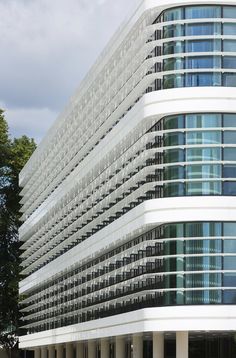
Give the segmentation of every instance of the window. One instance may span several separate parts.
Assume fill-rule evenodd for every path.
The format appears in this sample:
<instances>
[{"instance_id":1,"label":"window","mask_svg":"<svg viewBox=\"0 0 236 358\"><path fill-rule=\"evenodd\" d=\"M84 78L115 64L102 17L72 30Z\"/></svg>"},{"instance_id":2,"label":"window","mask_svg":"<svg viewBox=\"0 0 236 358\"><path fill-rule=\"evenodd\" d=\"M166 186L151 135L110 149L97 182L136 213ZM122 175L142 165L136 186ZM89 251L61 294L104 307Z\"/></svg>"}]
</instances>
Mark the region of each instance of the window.
<instances>
[{"instance_id":1,"label":"window","mask_svg":"<svg viewBox=\"0 0 236 358\"><path fill-rule=\"evenodd\" d=\"M189 7L186 7L185 12L185 18L187 19L206 18L220 18L221 16L221 7L219 6L193 6Z\"/></svg>"},{"instance_id":2,"label":"window","mask_svg":"<svg viewBox=\"0 0 236 358\"><path fill-rule=\"evenodd\" d=\"M224 23L223 26L223 34L226 35L236 35L236 24L234 23Z\"/></svg>"},{"instance_id":3,"label":"window","mask_svg":"<svg viewBox=\"0 0 236 358\"><path fill-rule=\"evenodd\" d=\"M168 75L163 77L163 89L179 88L184 87L184 76L182 75Z\"/></svg>"},{"instance_id":4,"label":"window","mask_svg":"<svg viewBox=\"0 0 236 358\"><path fill-rule=\"evenodd\" d=\"M186 87L205 86L220 86L221 84L221 77L220 73L197 73L193 74L186 74Z\"/></svg>"},{"instance_id":5,"label":"window","mask_svg":"<svg viewBox=\"0 0 236 358\"><path fill-rule=\"evenodd\" d=\"M182 166L172 166L165 168L164 173L164 180L170 180L179 179L183 179L184 177L184 167Z\"/></svg>"},{"instance_id":6,"label":"window","mask_svg":"<svg viewBox=\"0 0 236 358\"><path fill-rule=\"evenodd\" d=\"M223 76L223 86L230 87L236 87L236 74L234 73L224 73Z\"/></svg>"},{"instance_id":7,"label":"window","mask_svg":"<svg viewBox=\"0 0 236 358\"><path fill-rule=\"evenodd\" d=\"M230 223L225 223L223 224L223 228L224 236L226 237L235 236L236 238L236 223L232 222L231 223L229 222Z\"/></svg>"},{"instance_id":8,"label":"window","mask_svg":"<svg viewBox=\"0 0 236 358\"><path fill-rule=\"evenodd\" d=\"M186 179L190 179L209 178L221 178L221 166L219 165L192 165L186 167Z\"/></svg>"},{"instance_id":9,"label":"window","mask_svg":"<svg viewBox=\"0 0 236 358\"><path fill-rule=\"evenodd\" d=\"M186 128L214 128L221 127L221 115L219 114L188 114L190 115L186 115ZM236 115L235 118L235 127L236 125Z\"/></svg>"},{"instance_id":10,"label":"window","mask_svg":"<svg viewBox=\"0 0 236 358\"><path fill-rule=\"evenodd\" d=\"M228 182L224 182L223 185L223 195L235 196L236 194L236 182L234 181L230 181Z\"/></svg>"},{"instance_id":11,"label":"window","mask_svg":"<svg viewBox=\"0 0 236 358\"><path fill-rule=\"evenodd\" d=\"M224 266L224 270L236 270L236 256L226 256L223 258Z\"/></svg>"},{"instance_id":12,"label":"window","mask_svg":"<svg viewBox=\"0 0 236 358\"><path fill-rule=\"evenodd\" d=\"M190 149L187 149L186 152L187 161L209 161L213 160L216 161L221 160L221 149L219 148L194 148Z\"/></svg>"},{"instance_id":13,"label":"window","mask_svg":"<svg viewBox=\"0 0 236 358\"><path fill-rule=\"evenodd\" d=\"M223 177L226 178L236 178L236 165L224 165L223 168Z\"/></svg>"},{"instance_id":14,"label":"window","mask_svg":"<svg viewBox=\"0 0 236 358\"><path fill-rule=\"evenodd\" d=\"M223 43L223 51L226 52L235 52L236 50L236 40L224 40Z\"/></svg>"},{"instance_id":15,"label":"window","mask_svg":"<svg viewBox=\"0 0 236 358\"><path fill-rule=\"evenodd\" d=\"M173 146L184 145L185 143L185 138L184 133L167 133L169 134L164 134L163 140L164 142L164 146Z\"/></svg>"},{"instance_id":16,"label":"window","mask_svg":"<svg viewBox=\"0 0 236 358\"><path fill-rule=\"evenodd\" d=\"M196 131L192 132L187 132L186 135L186 144L220 144L221 142L221 132L219 131Z\"/></svg>"},{"instance_id":17,"label":"window","mask_svg":"<svg viewBox=\"0 0 236 358\"><path fill-rule=\"evenodd\" d=\"M223 134L223 140L224 144L236 144L236 131L224 131Z\"/></svg>"},{"instance_id":18,"label":"window","mask_svg":"<svg viewBox=\"0 0 236 358\"><path fill-rule=\"evenodd\" d=\"M164 197L173 197L184 196L185 194L184 188L184 184L182 183L167 183L169 184L164 184L163 188L164 190Z\"/></svg>"},{"instance_id":19,"label":"window","mask_svg":"<svg viewBox=\"0 0 236 358\"><path fill-rule=\"evenodd\" d=\"M186 41L186 52L204 52L221 51L221 41L219 40L192 40L190 41Z\"/></svg>"},{"instance_id":20,"label":"window","mask_svg":"<svg viewBox=\"0 0 236 358\"><path fill-rule=\"evenodd\" d=\"M180 149L169 149L171 150L166 150L164 153L164 163L182 162L184 162L184 150Z\"/></svg>"},{"instance_id":21,"label":"window","mask_svg":"<svg viewBox=\"0 0 236 358\"><path fill-rule=\"evenodd\" d=\"M232 69L236 69L236 57L234 56L223 56L223 68Z\"/></svg>"},{"instance_id":22,"label":"window","mask_svg":"<svg viewBox=\"0 0 236 358\"><path fill-rule=\"evenodd\" d=\"M223 8L223 17L226 18L236 18L236 10L235 6L226 6L224 7Z\"/></svg>"},{"instance_id":23,"label":"window","mask_svg":"<svg viewBox=\"0 0 236 358\"><path fill-rule=\"evenodd\" d=\"M221 58L218 56L205 57L203 56L201 57L192 57L186 58L186 69L211 68L221 68Z\"/></svg>"},{"instance_id":24,"label":"window","mask_svg":"<svg viewBox=\"0 0 236 358\"><path fill-rule=\"evenodd\" d=\"M225 238L224 243L224 253L236 253L236 240L226 240Z\"/></svg>"},{"instance_id":25,"label":"window","mask_svg":"<svg viewBox=\"0 0 236 358\"><path fill-rule=\"evenodd\" d=\"M189 196L196 195L220 195L221 193L221 182L189 182L187 183L186 184L186 195L191 195Z\"/></svg>"},{"instance_id":26,"label":"window","mask_svg":"<svg viewBox=\"0 0 236 358\"><path fill-rule=\"evenodd\" d=\"M164 120L163 129L166 130L171 129L184 128L184 116L180 115L178 116L173 116L164 118ZM236 117L235 118L236 120Z\"/></svg>"},{"instance_id":27,"label":"window","mask_svg":"<svg viewBox=\"0 0 236 358\"><path fill-rule=\"evenodd\" d=\"M185 35L188 36L195 36L208 35L220 35L221 33L221 25L218 23L197 23L195 24L187 24L185 28Z\"/></svg>"},{"instance_id":28,"label":"window","mask_svg":"<svg viewBox=\"0 0 236 358\"><path fill-rule=\"evenodd\" d=\"M183 69L184 65L184 60L181 58L171 58L163 61L163 70L165 71L169 71L174 70Z\"/></svg>"},{"instance_id":29,"label":"window","mask_svg":"<svg viewBox=\"0 0 236 358\"><path fill-rule=\"evenodd\" d=\"M227 161L236 161L236 148L232 147L233 148L224 148L224 160Z\"/></svg>"},{"instance_id":30,"label":"window","mask_svg":"<svg viewBox=\"0 0 236 358\"><path fill-rule=\"evenodd\" d=\"M171 9L164 12L163 15L163 20L164 22L169 21L179 20L184 18L184 9L182 8L174 8L176 9Z\"/></svg>"},{"instance_id":31,"label":"window","mask_svg":"<svg viewBox=\"0 0 236 358\"><path fill-rule=\"evenodd\" d=\"M236 127L236 114L224 114L223 117L224 126L225 128L227 127L231 128L229 127Z\"/></svg>"},{"instance_id":32,"label":"window","mask_svg":"<svg viewBox=\"0 0 236 358\"><path fill-rule=\"evenodd\" d=\"M170 26L165 26L163 29L163 38L167 38L174 37L183 36L184 34L184 27L181 25L168 25Z\"/></svg>"},{"instance_id":33,"label":"window","mask_svg":"<svg viewBox=\"0 0 236 358\"><path fill-rule=\"evenodd\" d=\"M168 42L163 44L163 54L165 55L178 53L182 53L186 50L184 50L185 46L184 45L184 41L171 41L173 42Z\"/></svg>"}]
</instances>

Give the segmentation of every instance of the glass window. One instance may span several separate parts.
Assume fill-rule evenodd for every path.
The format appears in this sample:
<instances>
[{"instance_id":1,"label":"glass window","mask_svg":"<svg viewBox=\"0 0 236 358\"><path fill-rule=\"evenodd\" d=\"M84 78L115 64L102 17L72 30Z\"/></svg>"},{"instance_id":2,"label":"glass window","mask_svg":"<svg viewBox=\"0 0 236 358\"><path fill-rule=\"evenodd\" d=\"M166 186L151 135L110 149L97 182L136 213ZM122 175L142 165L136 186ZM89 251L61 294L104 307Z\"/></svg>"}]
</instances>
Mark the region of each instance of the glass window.
<instances>
[{"instance_id":1,"label":"glass window","mask_svg":"<svg viewBox=\"0 0 236 358\"><path fill-rule=\"evenodd\" d=\"M185 158L184 154L184 150L180 149L169 149L171 150L166 150L164 153L164 163L182 162L184 162Z\"/></svg>"},{"instance_id":2,"label":"glass window","mask_svg":"<svg viewBox=\"0 0 236 358\"><path fill-rule=\"evenodd\" d=\"M224 165L223 168L223 177L226 178L236 178L236 165Z\"/></svg>"},{"instance_id":3,"label":"glass window","mask_svg":"<svg viewBox=\"0 0 236 358\"><path fill-rule=\"evenodd\" d=\"M186 69L205 68L221 68L221 57L219 56L212 56L207 57L201 56L203 57L192 57L186 58Z\"/></svg>"},{"instance_id":4,"label":"glass window","mask_svg":"<svg viewBox=\"0 0 236 358\"><path fill-rule=\"evenodd\" d=\"M234 56L223 56L223 68L225 68L236 69L236 57Z\"/></svg>"},{"instance_id":5,"label":"glass window","mask_svg":"<svg viewBox=\"0 0 236 358\"><path fill-rule=\"evenodd\" d=\"M224 253L236 253L236 240L224 240Z\"/></svg>"},{"instance_id":6,"label":"glass window","mask_svg":"<svg viewBox=\"0 0 236 358\"><path fill-rule=\"evenodd\" d=\"M163 188L164 190L164 197L174 197L183 196L185 195L184 188L184 184L182 183L167 183L169 184L164 184Z\"/></svg>"},{"instance_id":7,"label":"glass window","mask_svg":"<svg viewBox=\"0 0 236 358\"><path fill-rule=\"evenodd\" d=\"M224 236L226 237L230 237L230 236L234 237L235 236L236 238L236 223L234 222L229 223L231 222L227 223L225 223L223 224L223 228Z\"/></svg>"},{"instance_id":8,"label":"glass window","mask_svg":"<svg viewBox=\"0 0 236 358\"><path fill-rule=\"evenodd\" d=\"M236 290L224 290L223 293L223 303L230 304L236 304Z\"/></svg>"},{"instance_id":9,"label":"glass window","mask_svg":"<svg viewBox=\"0 0 236 358\"><path fill-rule=\"evenodd\" d=\"M224 287L236 287L236 274L234 273L225 273L223 277L224 279Z\"/></svg>"},{"instance_id":10,"label":"glass window","mask_svg":"<svg viewBox=\"0 0 236 358\"><path fill-rule=\"evenodd\" d=\"M226 256L223 258L224 266L224 270L236 270L236 256Z\"/></svg>"},{"instance_id":11,"label":"glass window","mask_svg":"<svg viewBox=\"0 0 236 358\"><path fill-rule=\"evenodd\" d=\"M212 160L216 161L221 160L221 149L219 148L193 148L191 149L187 149L186 152L186 160L189 161L212 161Z\"/></svg>"},{"instance_id":12,"label":"glass window","mask_svg":"<svg viewBox=\"0 0 236 358\"><path fill-rule=\"evenodd\" d=\"M221 236L221 223L207 222L197 222L193 223L186 223L185 226L185 237L210 237Z\"/></svg>"},{"instance_id":13,"label":"glass window","mask_svg":"<svg viewBox=\"0 0 236 358\"><path fill-rule=\"evenodd\" d=\"M226 18L236 18L236 7L234 6L226 6L224 7L223 8L223 17Z\"/></svg>"},{"instance_id":14,"label":"glass window","mask_svg":"<svg viewBox=\"0 0 236 358\"><path fill-rule=\"evenodd\" d=\"M223 134L224 144L236 144L236 131L224 131Z\"/></svg>"},{"instance_id":15,"label":"glass window","mask_svg":"<svg viewBox=\"0 0 236 358\"><path fill-rule=\"evenodd\" d=\"M186 87L205 86L220 86L221 84L221 74L219 73L188 73L190 74L186 74Z\"/></svg>"},{"instance_id":16,"label":"glass window","mask_svg":"<svg viewBox=\"0 0 236 358\"><path fill-rule=\"evenodd\" d=\"M184 27L181 25L171 25L167 26L164 26L163 31L163 38L167 38L174 37L183 36L184 34Z\"/></svg>"},{"instance_id":17,"label":"glass window","mask_svg":"<svg viewBox=\"0 0 236 358\"><path fill-rule=\"evenodd\" d=\"M185 137L184 133L166 133L168 134L164 134L163 138L164 144L164 146L173 146L184 145L185 143Z\"/></svg>"},{"instance_id":18,"label":"glass window","mask_svg":"<svg viewBox=\"0 0 236 358\"><path fill-rule=\"evenodd\" d=\"M164 169L164 180L184 179L184 167L182 166L171 166Z\"/></svg>"},{"instance_id":19,"label":"glass window","mask_svg":"<svg viewBox=\"0 0 236 358\"><path fill-rule=\"evenodd\" d=\"M173 224L165 225L163 228L163 238L183 238L184 236L184 224L180 224L182 223L178 224Z\"/></svg>"},{"instance_id":20,"label":"glass window","mask_svg":"<svg viewBox=\"0 0 236 358\"><path fill-rule=\"evenodd\" d=\"M168 75L163 77L163 89L179 88L184 87L184 76L182 75Z\"/></svg>"},{"instance_id":21,"label":"glass window","mask_svg":"<svg viewBox=\"0 0 236 358\"><path fill-rule=\"evenodd\" d=\"M206 18L220 18L221 16L221 7L219 6L193 6L189 7L186 7L185 12L185 18L187 19Z\"/></svg>"},{"instance_id":22,"label":"glass window","mask_svg":"<svg viewBox=\"0 0 236 358\"><path fill-rule=\"evenodd\" d=\"M186 135L186 144L220 144L221 142L221 132L219 131L196 131L192 132L187 132Z\"/></svg>"},{"instance_id":23,"label":"glass window","mask_svg":"<svg viewBox=\"0 0 236 358\"><path fill-rule=\"evenodd\" d=\"M186 128L214 128L221 127L221 114L188 114L190 115L186 115ZM235 127L236 125L236 115L235 117Z\"/></svg>"},{"instance_id":24,"label":"glass window","mask_svg":"<svg viewBox=\"0 0 236 358\"><path fill-rule=\"evenodd\" d=\"M167 42L163 44L163 54L166 55L170 54L181 53L185 52L184 47L184 41L175 41L170 42Z\"/></svg>"},{"instance_id":25,"label":"glass window","mask_svg":"<svg viewBox=\"0 0 236 358\"><path fill-rule=\"evenodd\" d=\"M226 52L235 52L236 50L236 40L224 40L223 43L223 51Z\"/></svg>"},{"instance_id":26,"label":"glass window","mask_svg":"<svg viewBox=\"0 0 236 358\"><path fill-rule=\"evenodd\" d=\"M204 52L221 51L221 44L220 40L189 40L191 41L186 41L186 52Z\"/></svg>"},{"instance_id":27,"label":"glass window","mask_svg":"<svg viewBox=\"0 0 236 358\"><path fill-rule=\"evenodd\" d=\"M198 23L194 24L186 24L185 31L185 35L187 36L191 36L212 35L221 35L221 25L218 23Z\"/></svg>"},{"instance_id":28,"label":"glass window","mask_svg":"<svg viewBox=\"0 0 236 358\"><path fill-rule=\"evenodd\" d=\"M184 18L184 9L182 8L176 8L168 10L163 13L163 21L169 21L180 20Z\"/></svg>"},{"instance_id":29,"label":"glass window","mask_svg":"<svg viewBox=\"0 0 236 358\"><path fill-rule=\"evenodd\" d=\"M171 58L163 61L163 70L166 71L176 70L183 69L184 67L184 60L181 58Z\"/></svg>"},{"instance_id":30,"label":"glass window","mask_svg":"<svg viewBox=\"0 0 236 358\"><path fill-rule=\"evenodd\" d=\"M186 195L190 195L188 196L195 195L220 195L221 193L221 182L188 182L190 183L186 183Z\"/></svg>"},{"instance_id":31,"label":"glass window","mask_svg":"<svg viewBox=\"0 0 236 358\"><path fill-rule=\"evenodd\" d=\"M221 178L221 166L219 165L192 165L186 167L186 179L190 179L209 178Z\"/></svg>"},{"instance_id":32,"label":"glass window","mask_svg":"<svg viewBox=\"0 0 236 358\"><path fill-rule=\"evenodd\" d=\"M223 195L235 196L236 194L236 182L231 181L229 182L223 182Z\"/></svg>"},{"instance_id":33,"label":"glass window","mask_svg":"<svg viewBox=\"0 0 236 358\"><path fill-rule=\"evenodd\" d=\"M236 148L232 148L234 147L230 148L224 148L224 160L227 161L236 161Z\"/></svg>"},{"instance_id":34,"label":"glass window","mask_svg":"<svg viewBox=\"0 0 236 358\"><path fill-rule=\"evenodd\" d=\"M236 87L236 73L224 73L223 76L223 86L230 87Z\"/></svg>"},{"instance_id":35,"label":"glass window","mask_svg":"<svg viewBox=\"0 0 236 358\"><path fill-rule=\"evenodd\" d=\"M195 271L214 270L221 269L221 257L205 256L201 257L197 256L195 257L186 257L186 271Z\"/></svg>"},{"instance_id":36,"label":"glass window","mask_svg":"<svg viewBox=\"0 0 236 358\"><path fill-rule=\"evenodd\" d=\"M231 128L229 127L236 127L236 114L224 114L223 117L224 126L225 128L227 127Z\"/></svg>"},{"instance_id":37,"label":"glass window","mask_svg":"<svg viewBox=\"0 0 236 358\"><path fill-rule=\"evenodd\" d=\"M180 115L178 116L172 116L164 118L163 130L164 129L165 130L171 129L184 128L184 116Z\"/></svg>"},{"instance_id":38,"label":"glass window","mask_svg":"<svg viewBox=\"0 0 236 358\"><path fill-rule=\"evenodd\" d=\"M185 253L188 254L194 254L213 253L221 253L222 249L221 248L221 240L203 239L205 240L194 239L196 240L186 240L185 245Z\"/></svg>"},{"instance_id":39,"label":"glass window","mask_svg":"<svg viewBox=\"0 0 236 358\"><path fill-rule=\"evenodd\" d=\"M234 23L224 23L223 26L223 34L226 35L236 35L236 24Z\"/></svg>"}]
</instances>

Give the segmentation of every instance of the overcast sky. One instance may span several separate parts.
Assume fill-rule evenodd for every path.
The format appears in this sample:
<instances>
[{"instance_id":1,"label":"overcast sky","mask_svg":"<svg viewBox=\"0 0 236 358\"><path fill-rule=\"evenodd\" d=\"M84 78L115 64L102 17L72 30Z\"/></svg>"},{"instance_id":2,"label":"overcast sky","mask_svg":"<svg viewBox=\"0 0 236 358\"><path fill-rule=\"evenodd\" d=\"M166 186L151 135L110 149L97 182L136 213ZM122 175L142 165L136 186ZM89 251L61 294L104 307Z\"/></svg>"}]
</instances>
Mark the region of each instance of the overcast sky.
<instances>
[{"instance_id":1,"label":"overcast sky","mask_svg":"<svg viewBox=\"0 0 236 358\"><path fill-rule=\"evenodd\" d=\"M140 0L0 0L0 46L1 50L0 61L0 107L4 109L9 126L11 135L16 137L24 134L35 138L39 142L58 115L63 109L70 96L74 93L79 84L112 35L122 22L136 7Z\"/></svg>"}]
</instances>

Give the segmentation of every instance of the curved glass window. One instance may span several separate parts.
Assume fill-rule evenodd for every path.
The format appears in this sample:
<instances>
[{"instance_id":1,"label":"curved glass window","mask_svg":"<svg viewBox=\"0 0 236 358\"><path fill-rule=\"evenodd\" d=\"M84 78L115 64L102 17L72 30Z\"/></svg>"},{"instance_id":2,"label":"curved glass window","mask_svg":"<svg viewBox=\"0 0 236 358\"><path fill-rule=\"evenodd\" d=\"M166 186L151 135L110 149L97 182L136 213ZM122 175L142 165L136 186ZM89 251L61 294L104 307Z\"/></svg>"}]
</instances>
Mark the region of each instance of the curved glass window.
<instances>
[{"instance_id":1,"label":"curved glass window","mask_svg":"<svg viewBox=\"0 0 236 358\"><path fill-rule=\"evenodd\" d=\"M163 30L163 38L168 38L175 37L184 36L184 27L182 25L178 24L174 25L173 23L173 25L169 25L164 27Z\"/></svg>"},{"instance_id":2,"label":"curved glass window","mask_svg":"<svg viewBox=\"0 0 236 358\"><path fill-rule=\"evenodd\" d=\"M236 161L236 148L234 147L230 148L224 148L224 160L227 161Z\"/></svg>"},{"instance_id":3,"label":"curved glass window","mask_svg":"<svg viewBox=\"0 0 236 358\"><path fill-rule=\"evenodd\" d=\"M164 89L179 88L184 87L184 76L179 74L180 75L168 75L163 77L163 87Z\"/></svg>"},{"instance_id":4,"label":"curved glass window","mask_svg":"<svg viewBox=\"0 0 236 358\"><path fill-rule=\"evenodd\" d=\"M186 195L194 196L195 195L221 195L221 182L219 181L215 182L209 181L211 182L187 182L186 185Z\"/></svg>"},{"instance_id":5,"label":"curved glass window","mask_svg":"<svg viewBox=\"0 0 236 358\"><path fill-rule=\"evenodd\" d=\"M221 74L219 73L190 73L185 75L186 80L185 85L186 87L205 86L220 86L221 84Z\"/></svg>"},{"instance_id":6,"label":"curved glass window","mask_svg":"<svg viewBox=\"0 0 236 358\"><path fill-rule=\"evenodd\" d=\"M223 182L223 195L230 196L235 196L236 194L236 181L229 181L227 182Z\"/></svg>"},{"instance_id":7,"label":"curved glass window","mask_svg":"<svg viewBox=\"0 0 236 358\"><path fill-rule=\"evenodd\" d=\"M188 40L190 41L186 41L186 48L185 52L206 52L221 51L221 41L219 40Z\"/></svg>"},{"instance_id":8,"label":"curved glass window","mask_svg":"<svg viewBox=\"0 0 236 358\"><path fill-rule=\"evenodd\" d=\"M185 51L185 46L184 41L170 41L172 42L167 42L163 44L163 55L166 55L178 53L184 53Z\"/></svg>"},{"instance_id":9,"label":"curved glass window","mask_svg":"<svg viewBox=\"0 0 236 358\"><path fill-rule=\"evenodd\" d=\"M185 156L184 151L183 149L169 149L171 150L166 150L164 153L164 163L182 162L186 161L185 160Z\"/></svg>"},{"instance_id":10,"label":"curved glass window","mask_svg":"<svg viewBox=\"0 0 236 358\"><path fill-rule=\"evenodd\" d=\"M221 165L190 165L186 167L186 179L192 179L211 178L221 178L222 174L221 173Z\"/></svg>"},{"instance_id":11,"label":"curved glass window","mask_svg":"<svg viewBox=\"0 0 236 358\"><path fill-rule=\"evenodd\" d=\"M236 68L236 57L234 56L223 56L223 68L234 69Z\"/></svg>"},{"instance_id":12,"label":"curved glass window","mask_svg":"<svg viewBox=\"0 0 236 358\"><path fill-rule=\"evenodd\" d=\"M173 129L184 128L184 116L182 115L179 115L175 116L170 116L165 118L163 124L163 129L166 130ZM236 123L236 115L235 117L235 125Z\"/></svg>"},{"instance_id":13,"label":"curved glass window","mask_svg":"<svg viewBox=\"0 0 236 358\"><path fill-rule=\"evenodd\" d=\"M223 243L225 244L223 244L224 248L224 253L236 253L236 240L225 239ZM236 276L236 273L235 274Z\"/></svg>"},{"instance_id":14,"label":"curved glass window","mask_svg":"<svg viewBox=\"0 0 236 358\"><path fill-rule=\"evenodd\" d=\"M228 128L232 127L236 127L236 114L224 114L223 117L223 123L224 127L228 127Z\"/></svg>"},{"instance_id":15,"label":"curved glass window","mask_svg":"<svg viewBox=\"0 0 236 358\"><path fill-rule=\"evenodd\" d=\"M212 35L221 35L221 24L219 23L195 23L193 24L186 24L185 27L185 36L193 36Z\"/></svg>"},{"instance_id":16,"label":"curved glass window","mask_svg":"<svg viewBox=\"0 0 236 358\"><path fill-rule=\"evenodd\" d=\"M224 131L223 134L223 143L226 144L236 144L236 131Z\"/></svg>"},{"instance_id":17,"label":"curved glass window","mask_svg":"<svg viewBox=\"0 0 236 358\"><path fill-rule=\"evenodd\" d=\"M185 143L185 137L184 133L179 133L180 132L176 133L172 133L164 134L163 140L164 142L164 146L173 146L184 145Z\"/></svg>"},{"instance_id":18,"label":"curved glass window","mask_svg":"<svg viewBox=\"0 0 236 358\"><path fill-rule=\"evenodd\" d=\"M236 237L236 223L234 222L225 222L223 225L223 235L227 237L234 237L232 236Z\"/></svg>"},{"instance_id":19,"label":"curved glass window","mask_svg":"<svg viewBox=\"0 0 236 358\"><path fill-rule=\"evenodd\" d=\"M219 131L195 131L193 132L187 132L186 135L186 144L190 145L191 144L221 144L222 141L221 136L221 132Z\"/></svg>"},{"instance_id":20,"label":"curved glass window","mask_svg":"<svg viewBox=\"0 0 236 358\"><path fill-rule=\"evenodd\" d=\"M210 68L221 68L221 57L219 56L212 56L204 57L206 56L202 56L200 57L187 57L185 60L185 68L187 69L191 69Z\"/></svg>"},{"instance_id":21,"label":"curved glass window","mask_svg":"<svg viewBox=\"0 0 236 358\"><path fill-rule=\"evenodd\" d=\"M181 58L171 58L163 61L163 71L179 70L184 68L184 60Z\"/></svg>"},{"instance_id":22,"label":"curved glass window","mask_svg":"<svg viewBox=\"0 0 236 358\"><path fill-rule=\"evenodd\" d=\"M221 114L189 114L187 115L186 116L186 128L214 128L221 127L222 118ZM236 116L235 118L235 123L236 121Z\"/></svg>"},{"instance_id":23,"label":"curved glass window","mask_svg":"<svg viewBox=\"0 0 236 358\"><path fill-rule=\"evenodd\" d=\"M219 6L190 6L185 8L185 18L188 19L207 18L220 18L221 16L221 7Z\"/></svg>"},{"instance_id":24,"label":"curved glass window","mask_svg":"<svg viewBox=\"0 0 236 358\"><path fill-rule=\"evenodd\" d=\"M223 168L223 177L226 178L236 178L236 165L224 165Z\"/></svg>"},{"instance_id":25,"label":"curved glass window","mask_svg":"<svg viewBox=\"0 0 236 358\"><path fill-rule=\"evenodd\" d=\"M182 183L167 183L169 184L164 184L163 189L164 193L164 197L174 197L185 196L185 185Z\"/></svg>"},{"instance_id":26,"label":"curved glass window","mask_svg":"<svg viewBox=\"0 0 236 358\"><path fill-rule=\"evenodd\" d=\"M236 73L224 73L223 76L223 86L230 87L236 87Z\"/></svg>"},{"instance_id":27,"label":"curved glass window","mask_svg":"<svg viewBox=\"0 0 236 358\"><path fill-rule=\"evenodd\" d=\"M210 147L208 148L195 148L187 149L186 152L186 161L190 162L191 161L214 161L221 160L221 148L215 148Z\"/></svg>"},{"instance_id":28,"label":"curved glass window","mask_svg":"<svg viewBox=\"0 0 236 358\"><path fill-rule=\"evenodd\" d=\"M223 18L236 18L236 7L234 6L224 6L223 9Z\"/></svg>"},{"instance_id":29,"label":"curved glass window","mask_svg":"<svg viewBox=\"0 0 236 358\"><path fill-rule=\"evenodd\" d=\"M163 13L163 20L164 22L169 21L179 20L183 19L184 15L184 8L175 8L168 10Z\"/></svg>"},{"instance_id":30,"label":"curved glass window","mask_svg":"<svg viewBox=\"0 0 236 358\"><path fill-rule=\"evenodd\" d=\"M164 172L164 180L184 179L185 178L185 174L184 167L182 166L169 166L171 167L167 167Z\"/></svg>"},{"instance_id":31,"label":"curved glass window","mask_svg":"<svg viewBox=\"0 0 236 358\"><path fill-rule=\"evenodd\" d=\"M226 52L236 52L236 40L224 40L223 43L223 51Z\"/></svg>"}]
</instances>

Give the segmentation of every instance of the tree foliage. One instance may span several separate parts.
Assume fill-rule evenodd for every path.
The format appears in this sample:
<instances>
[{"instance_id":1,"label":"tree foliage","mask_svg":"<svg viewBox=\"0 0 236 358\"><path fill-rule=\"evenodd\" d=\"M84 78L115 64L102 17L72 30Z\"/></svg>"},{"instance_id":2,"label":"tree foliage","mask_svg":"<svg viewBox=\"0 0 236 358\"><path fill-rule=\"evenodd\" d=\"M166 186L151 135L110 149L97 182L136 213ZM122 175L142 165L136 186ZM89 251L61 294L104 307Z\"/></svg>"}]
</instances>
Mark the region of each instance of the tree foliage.
<instances>
[{"instance_id":1,"label":"tree foliage","mask_svg":"<svg viewBox=\"0 0 236 358\"><path fill-rule=\"evenodd\" d=\"M0 110L0 345L8 352L13 352L17 351L18 339L17 340L19 325L18 292L18 288L20 269L18 230L20 223L20 194L20 189L18 185L18 177L19 173L29 158L36 147L34 140L24 136L11 140L8 130L8 126L2 110Z\"/></svg>"}]
</instances>

